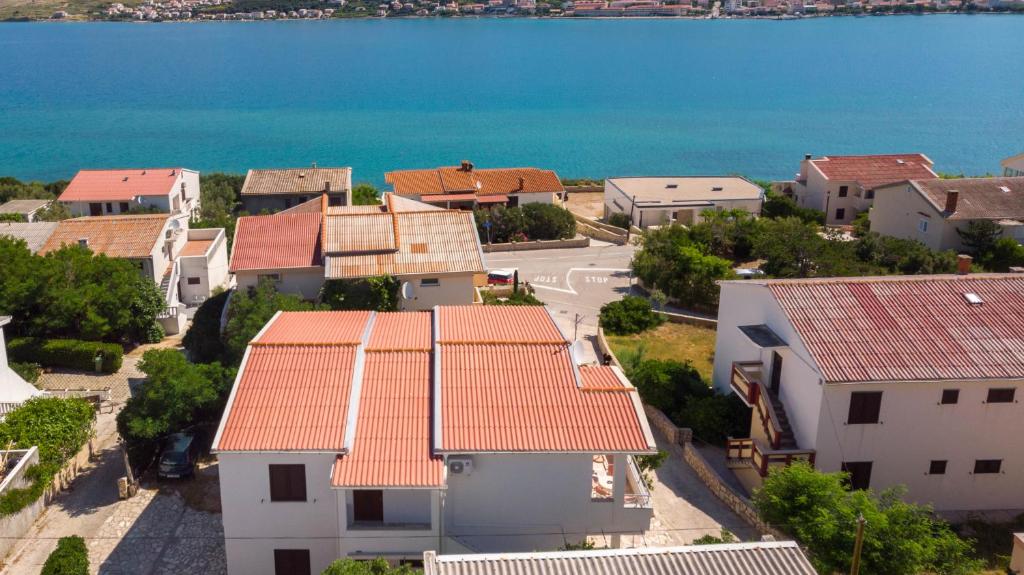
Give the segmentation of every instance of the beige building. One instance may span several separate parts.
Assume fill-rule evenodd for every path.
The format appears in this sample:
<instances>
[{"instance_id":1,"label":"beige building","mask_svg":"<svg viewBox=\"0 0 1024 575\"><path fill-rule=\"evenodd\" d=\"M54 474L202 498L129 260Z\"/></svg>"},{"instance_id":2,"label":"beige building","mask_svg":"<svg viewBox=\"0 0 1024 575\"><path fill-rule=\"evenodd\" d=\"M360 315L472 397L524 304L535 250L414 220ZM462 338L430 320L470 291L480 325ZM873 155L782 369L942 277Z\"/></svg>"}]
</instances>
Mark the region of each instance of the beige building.
<instances>
[{"instance_id":1,"label":"beige building","mask_svg":"<svg viewBox=\"0 0 1024 575\"><path fill-rule=\"evenodd\" d=\"M500 205L513 207L528 203L560 204L564 201L565 190L555 171L533 168L513 168L479 169L468 161L463 161L460 166L418 170L404 170L385 173L385 180L392 188L396 195L451 209L470 209Z\"/></svg>"},{"instance_id":2,"label":"beige building","mask_svg":"<svg viewBox=\"0 0 1024 575\"><path fill-rule=\"evenodd\" d=\"M238 220L231 264L239 287L255 287L262 278L274 281L280 291L297 294L306 299L317 299L325 281L331 279L358 279L386 275L394 276L402 282L400 306L403 310L429 309L436 305L463 305L475 302L474 276L485 273L483 255L472 213L443 209L387 193L381 206L330 207L322 197L320 210L243 217Z\"/></svg>"},{"instance_id":3,"label":"beige building","mask_svg":"<svg viewBox=\"0 0 1024 575\"><path fill-rule=\"evenodd\" d=\"M677 223L684 225L699 223L705 210L742 210L756 216L760 215L764 192L761 187L742 177L728 177L682 176L678 177L626 177L606 179L604 186L604 215L606 219L613 213L632 214L632 225L641 228Z\"/></svg>"},{"instance_id":4,"label":"beige building","mask_svg":"<svg viewBox=\"0 0 1024 575\"><path fill-rule=\"evenodd\" d=\"M735 393L753 410L749 437L727 441L727 463L748 488L757 487L771 468L803 459L825 472L849 471L853 488L883 489L905 484L910 501L932 504L939 511L1023 510L1024 506L1024 453L1013 439L1024 434L1024 354L1024 275L1016 274L722 281L713 377L716 390Z\"/></svg>"},{"instance_id":5,"label":"beige building","mask_svg":"<svg viewBox=\"0 0 1024 575\"><path fill-rule=\"evenodd\" d=\"M1024 177L1008 178L976 178L913 180L882 186L876 189L875 203L870 212L871 230L884 235L920 241L934 250L960 250L964 247L958 232L973 221L986 220L997 222L1003 229L1002 237L1010 237L1024 243Z\"/></svg>"},{"instance_id":6,"label":"beige building","mask_svg":"<svg viewBox=\"0 0 1024 575\"><path fill-rule=\"evenodd\" d=\"M921 180L938 177L932 169L933 162L923 154L906 154L849 156L827 156L815 159L808 153L802 162L795 181L784 183L783 189L791 189L793 198L800 206L826 212L826 223L830 225L842 225L852 223L858 213L868 210L872 206L877 186L910 179Z\"/></svg>"},{"instance_id":7,"label":"beige building","mask_svg":"<svg viewBox=\"0 0 1024 575\"><path fill-rule=\"evenodd\" d=\"M1001 163L1004 177L1024 177L1024 153L1005 159Z\"/></svg>"},{"instance_id":8,"label":"beige building","mask_svg":"<svg viewBox=\"0 0 1024 575\"><path fill-rule=\"evenodd\" d=\"M240 193L243 209L251 214L256 215L266 212L272 213L287 209L327 194L330 207L348 206L351 202L351 168L318 168L315 164L309 168L275 169L260 169L248 171Z\"/></svg>"},{"instance_id":9,"label":"beige building","mask_svg":"<svg viewBox=\"0 0 1024 575\"><path fill-rule=\"evenodd\" d=\"M0 206L0 216L11 214L19 216L23 222L31 223L36 221L36 217L37 213L50 205L54 200L38 199L15 199L7 202Z\"/></svg>"}]
</instances>

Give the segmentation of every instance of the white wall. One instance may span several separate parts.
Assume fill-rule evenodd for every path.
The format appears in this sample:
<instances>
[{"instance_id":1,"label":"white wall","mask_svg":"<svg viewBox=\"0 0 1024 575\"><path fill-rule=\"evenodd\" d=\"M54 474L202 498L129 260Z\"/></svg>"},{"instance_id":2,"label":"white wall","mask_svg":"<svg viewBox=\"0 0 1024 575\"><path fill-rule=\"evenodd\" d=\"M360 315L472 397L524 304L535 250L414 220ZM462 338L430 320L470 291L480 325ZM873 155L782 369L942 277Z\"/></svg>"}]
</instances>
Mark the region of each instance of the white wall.
<instances>
[{"instance_id":1,"label":"white wall","mask_svg":"<svg viewBox=\"0 0 1024 575\"><path fill-rule=\"evenodd\" d=\"M276 270L255 271L249 270L236 272L235 276L238 288L256 287L259 275L274 273L280 274L281 280L277 286L278 291L300 295L303 299L313 300L317 298L324 281L324 268L319 266L306 268L291 268Z\"/></svg>"},{"instance_id":2,"label":"white wall","mask_svg":"<svg viewBox=\"0 0 1024 575\"><path fill-rule=\"evenodd\" d=\"M401 299L399 308L405 311L426 310L432 309L436 305L469 305L473 303L474 294L473 273L465 274L439 275L409 275L397 277L402 282L411 282L413 298L409 300ZM424 278L436 278L440 281L438 286L421 286L420 280Z\"/></svg>"},{"instance_id":3,"label":"white wall","mask_svg":"<svg viewBox=\"0 0 1024 575\"><path fill-rule=\"evenodd\" d=\"M513 197L517 197L519 206L529 203L540 203L561 205L557 198L557 194L550 192L538 192L536 193L528 193L508 194L510 198Z\"/></svg>"},{"instance_id":4,"label":"white wall","mask_svg":"<svg viewBox=\"0 0 1024 575\"><path fill-rule=\"evenodd\" d=\"M214 289L228 287L228 260L224 230L220 228L188 230L189 239L214 239L214 243L208 252L209 256L189 256L179 258L181 269L180 288L181 300L185 303L190 305L204 300L210 297ZM199 277L200 284L191 285L187 282L189 277Z\"/></svg>"}]
</instances>

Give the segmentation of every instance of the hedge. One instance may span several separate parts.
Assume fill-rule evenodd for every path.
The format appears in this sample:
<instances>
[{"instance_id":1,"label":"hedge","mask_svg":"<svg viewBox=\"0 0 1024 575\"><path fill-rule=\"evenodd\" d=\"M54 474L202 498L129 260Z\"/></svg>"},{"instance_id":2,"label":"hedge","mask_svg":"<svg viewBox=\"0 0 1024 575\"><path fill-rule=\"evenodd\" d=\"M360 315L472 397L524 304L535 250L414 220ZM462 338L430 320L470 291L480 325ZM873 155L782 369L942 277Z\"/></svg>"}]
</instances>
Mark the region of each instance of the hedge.
<instances>
[{"instance_id":1,"label":"hedge","mask_svg":"<svg viewBox=\"0 0 1024 575\"><path fill-rule=\"evenodd\" d=\"M60 539L56 548L46 560L40 575L88 575L89 568L88 550L82 537L76 536L68 536Z\"/></svg>"},{"instance_id":2,"label":"hedge","mask_svg":"<svg viewBox=\"0 0 1024 575\"><path fill-rule=\"evenodd\" d=\"M46 367L60 367L85 371L93 371L95 367L94 359L98 353L103 355L102 371L106 373L115 373L121 368L123 356L123 348L117 344L66 339L16 338L10 341L7 346L9 357L16 362L37 363Z\"/></svg>"}]
</instances>

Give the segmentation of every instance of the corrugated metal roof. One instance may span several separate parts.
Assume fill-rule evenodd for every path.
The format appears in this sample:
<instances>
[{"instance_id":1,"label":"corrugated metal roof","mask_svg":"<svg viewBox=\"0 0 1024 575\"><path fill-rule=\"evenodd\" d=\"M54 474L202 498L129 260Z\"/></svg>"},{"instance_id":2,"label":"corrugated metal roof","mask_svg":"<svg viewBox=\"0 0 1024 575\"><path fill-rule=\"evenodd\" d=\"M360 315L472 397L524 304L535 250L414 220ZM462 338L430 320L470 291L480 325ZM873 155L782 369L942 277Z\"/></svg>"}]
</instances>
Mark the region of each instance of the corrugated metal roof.
<instances>
[{"instance_id":1,"label":"corrugated metal roof","mask_svg":"<svg viewBox=\"0 0 1024 575\"><path fill-rule=\"evenodd\" d=\"M112 170L80 170L70 182L58 199L63 202L86 201L129 201L138 196L165 196L171 194L182 168L148 168L146 169Z\"/></svg>"},{"instance_id":2,"label":"corrugated metal roof","mask_svg":"<svg viewBox=\"0 0 1024 575\"><path fill-rule=\"evenodd\" d=\"M46 243L58 226L58 222L38 222L32 223L16 222L0 222L0 235L25 240L29 250L34 253L39 251Z\"/></svg>"},{"instance_id":3,"label":"corrugated metal roof","mask_svg":"<svg viewBox=\"0 0 1024 575\"><path fill-rule=\"evenodd\" d=\"M927 179L937 177L931 168L932 162L922 153L904 154L849 156L829 156L810 161L829 179L836 181L855 181L864 189L870 189L883 184L912 179Z\"/></svg>"},{"instance_id":4,"label":"corrugated metal roof","mask_svg":"<svg viewBox=\"0 0 1024 575\"><path fill-rule=\"evenodd\" d=\"M94 253L116 258L148 258L163 239L163 232L169 218L167 214L144 215L100 216L75 218L61 221L39 252L43 254L59 249L64 245L78 245L80 239L86 239L90 250Z\"/></svg>"},{"instance_id":5,"label":"corrugated metal roof","mask_svg":"<svg viewBox=\"0 0 1024 575\"><path fill-rule=\"evenodd\" d=\"M729 575L816 575L816 571L795 542L757 542L719 545L699 545L682 547L617 549L580 551L460 555L437 555L433 552L427 552L424 557L424 575Z\"/></svg>"},{"instance_id":6,"label":"corrugated metal roof","mask_svg":"<svg viewBox=\"0 0 1024 575\"><path fill-rule=\"evenodd\" d=\"M974 276L921 276L780 281L765 282L812 355L828 382L865 382L1024 378L1024 276L1017 274L991 274ZM971 305L964 296L969 293L977 294L983 303Z\"/></svg>"},{"instance_id":7,"label":"corrugated metal roof","mask_svg":"<svg viewBox=\"0 0 1024 575\"><path fill-rule=\"evenodd\" d=\"M249 170L240 193L242 196L257 195L318 193L326 192L329 184L330 193L348 191L351 186L351 168L343 167L341 168L305 168L283 169L261 169Z\"/></svg>"},{"instance_id":8,"label":"corrugated metal roof","mask_svg":"<svg viewBox=\"0 0 1024 575\"><path fill-rule=\"evenodd\" d=\"M459 167L441 167L433 169L393 171L385 174L385 181L393 187L395 193L401 195L464 194L488 195L544 192L559 193L565 191L555 171L533 168L463 169Z\"/></svg>"},{"instance_id":9,"label":"corrugated metal roof","mask_svg":"<svg viewBox=\"0 0 1024 575\"><path fill-rule=\"evenodd\" d=\"M367 214L363 213L342 215L334 215L329 212L324 227L323 252L329 256L371 252L392 251L396 250L396 239L394 231L394 215L386 213Z\"/></svg>"},{"instance_id":10,"label":"corrugated metal roof","mask_svg":"<svg viewBox=\"0 0 1024 575\"><path fill-rule=\"evenodd\" d=\"M318 212L239 217L237 221L234 243L232 249L230 271L234 272L248 270L269 270L321 266L320 242L322 215Z\"/></svg>"},{"instance_id":11,"label":"corrugated metal roof","mask_svg":"<svg viewBox=\"0 0 1024 575\"><path fill-rule=\"evenodd\" d=\"M50 204L54 200L44 199L15 199L0 205L0 213L6 213L29 214Z\"/></svg>"}]
</instances>

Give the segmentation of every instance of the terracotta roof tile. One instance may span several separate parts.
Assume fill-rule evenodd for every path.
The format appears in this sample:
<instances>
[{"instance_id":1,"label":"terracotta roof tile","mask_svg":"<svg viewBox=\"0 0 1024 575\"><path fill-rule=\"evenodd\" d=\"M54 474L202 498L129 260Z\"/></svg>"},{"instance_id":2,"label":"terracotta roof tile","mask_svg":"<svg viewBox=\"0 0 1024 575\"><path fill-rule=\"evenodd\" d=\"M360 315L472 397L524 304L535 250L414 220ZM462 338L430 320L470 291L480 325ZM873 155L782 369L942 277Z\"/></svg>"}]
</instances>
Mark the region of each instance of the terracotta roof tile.
<instances>
[{"instance_id":1,"label":"terracotta roof tile","mask_svg":"<svg viewBox=\"0 0 1024 575\"><path fill-rule=\"evenodd\" d=\"M204 256L214 242L214 240L188 240L178 255L182 257L193 256Z\"/></svg>"},{"instance_id":2,"label":"terracotta roof tile","mask_svg":"<svg viewBox=\"0 0 1024 575\"><path fill-rule=\"evenodd\" d=\"M64 245L78 245L80 239L87 239L89 249L94 253L116 258L148 258L163 238L163 231L168 219L168 214L152 214L148 215L100 216L75 218L61 221L39 252L43 254L59 249Z\"/></svg>"},{"instance_id":3,"label":"terracotta roof tile","mask_svg":"<svg viewBox=\"0 0 1024 575\"><path fill-rule=\"evenodd\" d=\"M259 195L316 193L326 192L329 184L331 193L336 192L348 191L351 186L351 168L306 168L284 169L263 169L249 170L240 192L242 196Z\"/></svg>"},{"instance_id":4,"label":"terracotta roof tile","mask_svg":"<svg viewBox=\"0 0 1024 575\"><path fill-rule=\"evenodd\" d=\"M828 156L810 161L830 180L857 182L863 189L872 189L880 185L911 179L926 179L938 177L931 169L932 163L924 154L905 154L852 156Z\"/></svg>"},{"instance_id":5,"label":"terracotta roof tile","mask_svg":"<svg viewBox=\"0 0 1024 575\"><path fill-rule=\"evenodd\" d=\"M1012 178L980 178L940 179L917 181L912 183L940 212L945 209L947 192L958 191L957 210L947 216L948 219L957 220L986 219L1005 219L1024 220L1024 177Z\"/></svg>"},{"instance_id":6,"label":"terracotta roof tile","mask_svg":"<svg viewBox=\"0 0 1024 575\"><path fill-rule=\"evenodd\" d=\"M268 270L317 266L321 265L320 240L322 217L320 213L298 213L240 217L237 221L234 244L232 250L230 271L234 272L245 270Z\"/></svg>"},{"instance_id":7,"label":"terracotta roof tile","mask_svg":"<svg viewBox=\"0 0 1024 575\"><path fill-rule=\"evenodd\" d=\"M374 325L367 347L367 351L398 350L410 351L414 350L427 351L432 348L432 312L411 312L381 313L376 314Z\"/></svg>"},{"instance_id":8,"label":"terracotta roof tile","mask_svg":"<svg viewBox=\"0 0 1024 575\"><path fill-rule=\"evenodd\" d=\"M385 174L385 181L392 186L395 193L401 195L461 194L470 193L480 195L544 192L563 192L564 189L555 171L532 168L473 169L468 172L459 167L441 167L435 169L394 171Z\"/></svg>"},{"instance_id":9,"label":"terracotta roof tile","mask_svg":"<svg viewBox=\"0 0 1024 575\"><path fill-rule=\"evenodd\" d=\"M361 341L370 312L364 311L312 311L308 312L282 312L263 333L252 342L262 345L330 344L339 345L358 345Z\"/></svg>"},{"instance_id":10,"label":"terracotta roof tile","mask_svg":"<svg viewBox=\"0 0 1024 575\"><path fill-rule=\"evenodd\" d=\"M1024 277L1014 274L968 276L913 276L893 278L862 278L766 282L782 309L813 357L828 382L866 382L952 380L1024 377ZM965 293L976 293L984 303L969 304Z\"/></svg>"},{"instance_id":11,"label":"terracotta roof tile","mask_svg":"<svg viewBox=\"0 0 1024 575\"><path fill-rule=\"evenodd\" d=\"M440 335L442 342L516 343L549 343L566 341L543 306L445 306L439 309Z\"/></svg>"},{"instance_id":12,"label":"terracotta roof tile","mask_svg":"<svg viewBox=\"0 0 1024 575\"><path fill-rule=\"evenodd\" d=\"M64 202L87 201L128 201L139 196L165 196L170 194L182 170L181 168L149 168L145 169L117 170L80 170L65 189L58 199Z\"/></svg>"}]
</instances>

